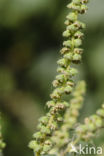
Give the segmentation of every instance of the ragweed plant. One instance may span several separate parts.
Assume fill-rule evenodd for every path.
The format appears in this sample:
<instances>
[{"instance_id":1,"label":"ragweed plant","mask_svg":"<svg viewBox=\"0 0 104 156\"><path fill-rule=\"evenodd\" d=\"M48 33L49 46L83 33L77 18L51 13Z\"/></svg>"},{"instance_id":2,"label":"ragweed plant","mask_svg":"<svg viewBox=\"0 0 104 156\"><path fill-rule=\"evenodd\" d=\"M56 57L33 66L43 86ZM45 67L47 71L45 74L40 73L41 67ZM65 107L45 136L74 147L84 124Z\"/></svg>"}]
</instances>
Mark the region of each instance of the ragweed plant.
<instances>
[{"instance_id":1,"label":"ragweed plant","mask_svg":"<svg viewBox=\"0 0 104 156\"><path fill-rule=\"evenodd\" d=\"M94 114L89 117L85 118L83 123L79 123L78 118L81 109L83 104L86 85L84 81L76 82L74 79L78 72L76 67L81 61L83 50L81 47L82 41L84 35L83 30L87 26L82 22L78 19L79 14L85 14L88 8L87 6L88 0L72 0L67 6L68 9L70 9L70 13L66 17L65 24L66 28L63 34L64 39L63 45L61 51L60 49L61 57L57 62L58 65L57 70L57 74L54 81L52 83L54 89L50 95L51 100L46 103L49 110L47 114L39 119L38 130L37 132L33 134L33 140L29 143L29 147L33 150L35 156L39 156L48 154L49 155L51 154L57 156L68 156L72 151L72 145L76 147L82 142L86 143L92 140L96 133L99 129L104 128L104 103L101 108L97 110L95 114ZM0 156L2 155L2 152L5 146L2 135L1 130L1 125L0 127ZM66 94L70 100L66 100ZM74 68L72 67L75 63Z\"/></svg>"},{"instance_id":2,"label":"ragweed plant","mask_svg":"<svg viewBox=\"0 0 104 156\"><path fill-rule=\"evenodd\" d=\"M43 117L39 119L39 123L38 127L39 131L33 135L33 140L30 142L29 147L32 148L37 156L41 154L45 154L46 153L52 148L52 144L51 137L54 131L58 128L60 124L63 120L64 113L66 109L70 107L69 102L65 101L63 95L66 94L71 94L75 85L75 83L72 78L74 76L78 73L77 69L72 67L72 63L76 64L80 63L81 59L81 55L83 51L80 47L82 43L83 34L82 31L85 27L85 24L79 21L78 18L78 14L82 14L86 12L87 8L86 3L89 1L85 0L73 0L67 7L72 9L72 12L67 15L65 23L66 27L66 29L63 34L63 35L66 39L63 43L63 47L61 50L62 58L57 61L58 66L57 71L59 73L56 77L56 78L52 83L55 88L50 96L51 100L47 102L47 105L49 109L49 112Z\"/></svg>"},{"instance_id":3,"label":"ragweed plant","mask_svg":"<svg viewBox=\"0 0 104 156\"><path fill-rule=\"evenodd\" d=\"M79 113L79 111L82 106L83 100L83 96L85 92L85 83L80 81L77 85L77 87L73 78L78 72L77 69L72 67L73 64L77 64L81 62L82 55L83 49L79 47L82 45L82 40L84 35L82 31L86 26L84 23L78 20L78 15L86 13L87 9L88 9L86 3L87 5L88 0L72 0L72 2L67 5L68 8L72 10L66 17L65 23L66 27L66 29L63 33L63 37L65 37L65 41L63 42L63 46L60 52L62 56L57 62L58 66L57 69L57 73L58 73L55 79L52 84L54 88L54 89L50 96L51 100L46 103L49 109L48 113L44 116L39 119L38 130L39 131L35 133L34 132L32 141L29 143L29 147L34 150L35 156L38 156L46 154L54 154L62 156L65 156L66 154L71 152L71 144L75 145L81 141L82 140L87 141L95 134L93 133L97 131L97 129L102 127L103 125L104 111L104 104L101 109L97 111L97 114L91 116L85 119L85 120L84 124L77 124L77 120ZM65 100L65 94L68 95L72 94L71 95L73 96L70 102ZM75 138L72 142L72 136L71 138L70 133L71 129L74 129L74 134Z\"/></svg>"}]
</instances>

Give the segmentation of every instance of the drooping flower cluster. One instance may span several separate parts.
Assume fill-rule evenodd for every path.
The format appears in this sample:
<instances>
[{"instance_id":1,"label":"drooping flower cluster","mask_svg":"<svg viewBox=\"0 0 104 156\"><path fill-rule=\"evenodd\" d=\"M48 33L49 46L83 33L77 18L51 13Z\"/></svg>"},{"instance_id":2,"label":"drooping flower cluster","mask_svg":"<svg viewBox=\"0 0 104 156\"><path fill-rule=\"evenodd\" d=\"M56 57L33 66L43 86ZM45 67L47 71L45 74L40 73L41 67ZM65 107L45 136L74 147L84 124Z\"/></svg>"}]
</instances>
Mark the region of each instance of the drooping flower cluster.
<instances>
[{"instance_id":1,"label":"drooping flower cluster","mask_svg":"<svg viewBox=\"0 0 104 156\"><path fill-rule=\"evenodd\" d=\"M62 121L65 110L69 107L69 103L64 100L63 95L72 93L73 88L75 84L72 78L74 76L78 73L76 69L71 67L72 62L76 64L81 62L81 55L83 51L80 47L82 43L83 34L81 30L85 28L85 24L79 21L78 18L78 13L82 14L86 12L87 8L86 3L89 1L85 0L73 0L67 7L72 9L72 12L67 15L65 23L66 27L66 29L63 34L63 35L66 39L63 43L63 47L61 50L62 58L57 61L58 66L57 71L59 73L56 77L56 78L52 83L55 88L50 96L52 98L51 99L47 104L49 111L44 117L40 118L38 127L39 131L33 135L33 140L30 142L29 147L32 148L37 156L41 154L47 153L51 148L52 144L50 137L51 137L53 133L58 127L58 123Z\"/></svg>"}]
</instances>

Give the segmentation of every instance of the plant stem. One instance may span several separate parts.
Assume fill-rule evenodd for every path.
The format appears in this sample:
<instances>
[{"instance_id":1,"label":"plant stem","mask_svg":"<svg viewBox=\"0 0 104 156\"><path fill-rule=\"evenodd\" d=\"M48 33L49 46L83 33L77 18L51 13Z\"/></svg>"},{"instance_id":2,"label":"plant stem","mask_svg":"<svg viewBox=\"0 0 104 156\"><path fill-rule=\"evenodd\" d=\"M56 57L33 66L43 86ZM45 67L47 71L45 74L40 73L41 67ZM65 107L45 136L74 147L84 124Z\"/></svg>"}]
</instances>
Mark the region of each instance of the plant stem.
<instances>
[{"instance_id":1,"label":"plant stem","mask_svg":"<svg viewBox=\"0 0 104 156\"><path fill-rule=\"evenodd\" d=\"M34 155L36 156L40 156L40 153L38 152Z\"/></svg>"}]
</instances>

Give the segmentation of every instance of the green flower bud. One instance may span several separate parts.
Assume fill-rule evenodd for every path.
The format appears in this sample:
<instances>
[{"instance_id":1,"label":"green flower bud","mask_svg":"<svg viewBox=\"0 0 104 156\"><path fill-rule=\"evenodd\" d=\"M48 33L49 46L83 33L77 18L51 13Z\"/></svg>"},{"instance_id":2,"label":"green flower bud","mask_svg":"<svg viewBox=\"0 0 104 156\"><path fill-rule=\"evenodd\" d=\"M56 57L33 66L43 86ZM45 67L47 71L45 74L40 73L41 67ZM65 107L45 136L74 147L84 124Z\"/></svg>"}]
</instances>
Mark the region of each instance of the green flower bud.
<instances>
[{"instance_id":1,"label":"green flower bud","mask_svg":"<svg viewBox=\"0 0 104 156\"><path fill-rule=\"evenodd\" d=\"M68 30L73 33L74 32L78 30L78 27L74 24L70 24L72 25L67 26L67 30Z\"/></svg>"},{"instance_id":2,"label":"green flower bud","mask_svg":"<svg viewBox=\"0 0 104 156\"><path fill-rule=\"evenodd\" d=\"M54 80L52 83L54 87L56 87L60 85L60 82L58 80Z\"/></svg>"},{"instance_id":3,"label":"green flower bud","mask_svg":"<svg viewBox=\"0 0 104 156\"><path fill-rule=\"evenodd\" d=\"M104 117L104 109L99 109L97 112L98 115L102 117Z\"/></svg>"},{"instance_id":4,"label":"green flower bud","mask_svg":"<svg viewBox=\"0 0 104 156\"><path fill-rule=\"evenodd\" d=\"M70 69L67 69L63 71L64 77L65 75L65 82L69 77L70 73Z\"/></svg>"},{"instance_id":5,"label":"green flower bud","mask_svg":"<svg viewBox=\"0 0 104 156\"><path fill-rule=\"evenodd\" d=\"M78 31L73 35L77 38L82 38L83 37L83 33L79 31Z\"/></svg>"},{"instance_id":6,"label":"green flower bud","mask_svg":"<svg viewBox=\"0 0 104 156\"><path fill-rule=\"evenodd\" d=\"M33 138L37 139L36 140L44 138L44 136L40 133L42 132L35 132L37 133L33 134Z\"/></svg>"},{"instance_id":7,"label":"green flower bud","mask_svg":"<svg viewBox=\"0 0 104 156\"><path fill-rule=\"evenodd\" d=\"M43 154L48 152L51 148L51 146L49 145L44 145L43 148Z\"/></svg>"},{"instance_id":8,"label":"green flower bud","mask_svg":"<svg viewBox=\"0 0 104 156\"><path fill-rule=\"evenodd\" d=\"M66 41L65 42L64 40L63 45L70 48L72 44L70 40Z\"/></svg>"},{"instance_id":9,"label":"green flower bud","mask_svg":"<svg viewBox=\"0 0 104 156\"><path fill-rule=\"evenodd\" d=\"M31 141L29 144L29 148L33 149L35 152L39 152L42 148L41 145L38 144L37 141Z\"/></svg>"},{"instance_id":10,"label":"green flower bud","mask_svg":"<svg viewBox=\"0 0 104 156\"><path fill-rule=\"evenodd\" d=\"M87 130L87 125L81 125L77 127L76 132L81 134L86 132Z\"/></svg>"},{"instance_id":11,"label":"green flower bud","mask_svg":"<svg viewBox=\"0 0 104 156\"><path fill-rule=\"evenodd\" d=\"M61 103L57 103L57 105L51 109L51 114L53 115L59 113L59 111L63 111L65 108L65 106ZM51 125L52 125L52 124L51 123ZM54 125L53 124L53 126L54 126Z\"/></svg>"},{"instance_id":12,"label":"green flower bud","mask_svg":"<svg viewBox=\"0 0 104 156\"><path fill-rule=\"evenodd\" d=\"M71 51L70 50L70 49L66 47L62 48L60 52L62 53L60 54L65 54Z\"/></svg>"},{"instance_id":13,"label":"green flower bud","mask_svg":"<svg viewBox=\"0 0 104 156\"><path fill-rule=\"evenodd\" d=\"M74 23L75 28L76 26L78 30L79 29L85 29L86 27L86 26L83 22L77 21Z\"/></svg>"},{"instance_id":14,"label":"green flower bud","mask_svg":"<svg viewBox=\"0 0 104 156\"><path fill-rule=\"evenodd\" d=\"M47 124L49 119L48 118L47 116L44 116L40 118L39 121L40 122L43 124Z\"/></svg>"},{"instance_id":15,"label":"green flower bud","mask_svg":"<svg viewBox=\"0 0 104 156\"><path fill-rule=\"evenodd\" d=\"M56 76L56 80L57 80L62 83L65 79L65 75L63 74L58 75Z\"/></svg>"},{"instance_id":16,"label":"green flower bud","mask_svg":"<svg viewBox=\"0 0 104 156\"><path fill-rule=\"evenodd\" d=\"M73 88L70 86L66 86L64 90L66 94L67 94L71 93Z\"/></svg>"},{"instance_id":17,"label":"green flower bud","mask_svg":"<svg viewBox=\"0 0 104 156\"><path fill-rule=\"evenodd\" d=\"M73 12L74 13L69 13L69 14L66 18L71 21L73 22L77 20L77 14Z\"/></svg>"},{"instance_id":18,"label":"green flower bud","mask_svg":"<svg viewBox=\"0 0 104 156\"><path fill-rule=\"evenodd\" d=\"M69 60L73 60L72 59L73 54L71 52L66 54L65 53L64 58L65 58Z\"/></svg>"},{"instance_id":19,"label":"green flower bud","mask_svg":"<svg viewBox=\"0 0 104 156\"><path fill-rule=\"evenodd\" d=\"M69 20L65 20L64 24L68 26L70 23L70 21Z\"/></svg>"},{"instance_id":20,"label":"green flower bud","mask_svg":"<svg viewBox=\"0 0 104 156\"><path fill-rule=\"evenodd\" d=\"M67 66L67 60L64 58L60 59L57 61L58 66L59 65L65 67Z\"/></svg>"},{"instance_id":21,"label":"green flower bud","mask_svg":"<svg viewBox=\"0 0 104 156\"><path fill-rule=\"evenodd\" d=\"M81 4L81 10L79 11L81 14L86 13L86 12L88 9L88 7L87 6L83 4L82 6Z\"/></svg>"},{"instance_id":22,"label":"green flower bud","mask_svg":"<svg viewBox=\"0 0 104 156\"><path fill-rule=\"evenodd\" d=\"M98 115L93 115L90 117L90 121L91 119L93 122L97 122L95 121L100 118Z\"/></svg>"},{"instance_id":23,"label":"green flower bud","mask_svg":"<svg viewBox=\"0 0 104 156\"><path fill-rule=\"evenodd\" d=\"M75 39L74 42L75 47L79 47L82 43L82 40L80 39Z\"/></svg>"},{"instance_id":24,"label":"green flower bud","mask_svg":"<svg viewBox=\"0 0 104 156\"><path fill-rule=\"evenodd\" d=\"M74 53L81 54L83 53L83 49L77 48L75 48L74 51Z\"/></svg>"},{"instance_id":25,"label":"green flower bud","mask_svg":"<svg viewBox=\"0 0 104 156\"><path fill-rule=\"evenodd\" d=\"M90 131L94 131L96 129L96 125L95 127L94 123L90 122L91 123L87 124L87 129Z\"/></svg>"},{"instance_id":26,"label":"green flower bud","mask_svg":"<svg viewBox=\"0 0 104 156\"><path fill-rule=\"evenodd\" d=\"M65 68L61 67L58 67L57 70L57 72L62 73L64 72Z\"/></svg>"},{"instance_id":27,"label":"green flower bud","mask_svg":"<svg viewBox=\"0 0 104 156\"><path fill-rule=\"evenodd\" d=\"M40 132L44 134L48 134L48 136L51 132L49 128L45 126L41 126Z\"/></svg>"},{"instance_id":28,"label":"green flower bud","mask_svg":"<svg viewBox=\"0 0 104 156\"><path fill-rule=\"evenodd\" d=\"M64 93L64 87L59 87L61 88L57 88L56 90L60 95Z\"/></svg>"},{"instance_id":29,"label":"green flower bud","mask_svg":"<svg viewBox=\"0 0 104 156\"><path fill-rule=\"evenodd\" d=\"M100 117L97 115L92 115L90 118L91 120L96 126L98 128L102 126L102 122L101 117Z\"/></svg>"},{"instance_id":30,"label":"green flower bud","mask_svg":"<svg viewBox=\"0 0 104 156\"><path fill-rule=\"evenodd\" d=\"M54 107L57 109L61 110L65 108L64 104L62 103L56 103L58 104Z\"/></svg>"},{"instance_id":31,"label":"green flower bud","mask_svg":"<svg viewBox=\"0 0 104 156\"><path fill-rule=\"evenodd\" d=\"M51 98L56 99L60 98L60 97L64 92L64 90L62 86L61 88L59 88L55 89L51 95Z\"/></svg>"},{"instance_id":32,"label":"green flower bud","mask_svg":"<svg viewBox=\"0 0 104 156\"><path fill-rule=\"evenodd\" d=\"M67 30L63 32L63 36L65 37L69 37L71 35L69 31L70 30Z\"/></svg>"},{"instance_id":33,"label":"green flower bud","mask_svg":"<svg viewBox=\"0 0 104 156\"><path fill-rule=\"evenodd\" d=\"M55 122L52 122L49 126L51 130L56 130L57 126L57 122L53 121Z\"/></svg>"},{"instance_id":34,"label":"green flower bud","mask_svg":"<svg viewBox=\"0 0 104 156\"><path fill-rule=\"evenodd\" d=\"M60 97L60 96L57 91L55 91L49 96L53 99L59 99Z\"/></svg>"},{"instance_id":35,"label":"green flower bud","mask_svg":"<svg viewBox=\"0 0 104 156\"><path fill-rule=\"evenodd\" d=\"M81 5L76 5L76 4L72 2L72 4L71 2L68 6L67 4L67 7L73 9L77 11L79 11L81 7L79 6Z\"/></svg>"},{"instance_id":36,"label":"green flower bud","mask_svg":"<svg viewBox=\"0 0 104 156\"><path fill-rule=\"evenodd\" d=\"M55 102L53 101L48 101L46 104L48 107L49 108L54 106L55 104Z\"/></svg>"},{"instance_id":37,"label":"green flower bud","mask_svg":"<svg viewBox=\"0 0 104 156\"><path fill-rule=\"evenodd\" d=\"M70 71L70 76L75 76L78 72L78 70L74 68L71 68Z\"/></svg>"},{"instance_id":38,"label":"green flower bud","mask_svg":"<svg viewBox=\"0 0 104 156\"><path fill-rule=\"evenodd\" d=\"M79 63L81 60L81 55L79 54L74 54L73 57L73 63Z\"/></svg>"},{"instance_id":39,"label":"green flower bud","mask_svg":"<svg viewBox=\"0 0 104 156\"><path fill-rule=\"evenodd\" d=\"M50 140L46 140L45 143L45 145L52 145L51 141Z\"/></svg>"},{"instance_id":40,"label":"green flower bud","mask_svg":"<svg viewBox=\"0 0 104 156\"><path fill-rule=\"evenodd\" d=\"M73 81L67 81L67 85L73 87L74 85Z\"/></svg>"}]
</instances>

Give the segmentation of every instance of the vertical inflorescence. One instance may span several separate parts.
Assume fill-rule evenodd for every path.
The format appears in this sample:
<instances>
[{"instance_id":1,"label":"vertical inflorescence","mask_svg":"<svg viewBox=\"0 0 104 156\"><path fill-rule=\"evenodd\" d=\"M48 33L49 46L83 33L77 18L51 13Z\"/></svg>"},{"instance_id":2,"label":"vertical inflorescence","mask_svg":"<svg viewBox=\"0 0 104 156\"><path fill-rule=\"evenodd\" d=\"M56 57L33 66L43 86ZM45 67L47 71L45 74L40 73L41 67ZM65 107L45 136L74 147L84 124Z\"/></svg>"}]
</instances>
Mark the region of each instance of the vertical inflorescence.
<instances>
[{"instance_id":1,"label":"vertical inflorescence","mask_svg":"<svg viewBox=\"0 0 104 156\"><path fill-rule=\"evenodd\" d=\"M85 27L85 24L79 21L78 18L78 14L82 14L86 12L87 8L86 4L89 0L73 0L67 7L73 10L72 11L72 12L67 15L65 23L66 27L66 29L63 34L63 35L66 39L63 43L63 47L60 52L61 52L62 58L57 61L58 66L57 70L58 74L52 84L53 84L54 89L55 88L50 96L51 100L47 102L47 105L49 109L49 112L44 117L40 118L38 127L39 131L33 135L33 140L30 142L29 147L32 148L36 155L38 156L41 154L47 153L51 148L52 144L50 138L55 130L57 129L59 122L61 122L65 111L68 106L69 108L69 103L64 100L63 95L72 93L73 88L75 84L71 77L75 76L77 74L77 70L76 69L71 67L72 63L78 64L81 60L81 55L83 51L80 47L82 43L83 34L82 31Z\"/></svg>"},{"instance_id":2,"label":"vertical inflorescence","mask_svg":"<svg viewBox=\"0 0 104 156\"><path fill-rule=\"evenodd\" d=\"M66 111L64 115L64 120L62 125L59 129L55 131L51 139L54 145L53 149L50 152L50 154L55 154L60 156L64 149L70 141L71 140L72 140L71 136L70 131L74 130L76 125L78 116L79 116L79 112L82 107L83 101L84 101L84 97L83 97L85 93L86 87L84 86L86 86L84 81L80 81L76 86L74 92L73 90L72 96L73 96L69 103L70 103L70 106Z\"/></svg>"}]
</instances>

